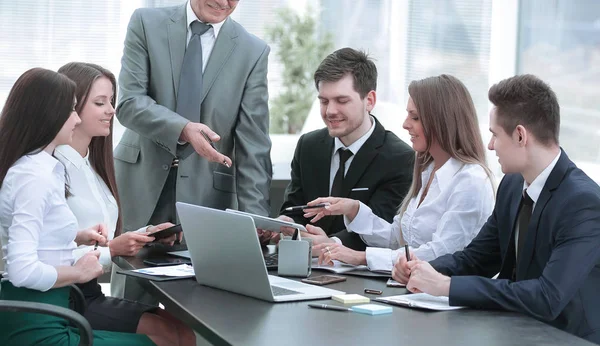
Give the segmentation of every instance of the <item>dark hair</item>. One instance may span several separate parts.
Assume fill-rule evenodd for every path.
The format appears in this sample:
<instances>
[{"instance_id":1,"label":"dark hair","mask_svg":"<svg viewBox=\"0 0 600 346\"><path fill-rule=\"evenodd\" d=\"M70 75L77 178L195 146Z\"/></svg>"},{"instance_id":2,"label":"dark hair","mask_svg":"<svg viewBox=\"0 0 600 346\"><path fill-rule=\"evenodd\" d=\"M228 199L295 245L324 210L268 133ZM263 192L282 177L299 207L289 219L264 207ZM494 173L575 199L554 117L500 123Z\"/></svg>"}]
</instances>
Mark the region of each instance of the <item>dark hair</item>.
<instances>
[{"instance_id":1,"label":"dark hair","mask_svg":"<svg viewBox=\"0 0 600 346\"><path fill-rule=\"evenodd\" d=\"M512 77L501 81L490 88L488 95L489 100L496 106L497 121L507 134L512 134L517 125L522 125L536 137L543 145L559 144L560 116L560 109L556 95L550 86L534 75L526 74Z\"/></svg>"},{"instance_id":2,"label":"dark hair","mask_svg":"<svg viewBox=\"0 0 600 346\"><path fill-rule=\"evenodd\" d=\"M345 75L350 74L353 78L353 82L354 90L358 92L361 98L365 98L370 91L375 91L377 86L377 69L374 63L366 53L350 48L342 48L330 54L321 62L314 75L315 87L319 90L319 82L323 81L328 82L336 82L342 79Z\"/></svg>"},{"instance_id":3,"label":"dark hair","mask_svg":"<svg viewBox=\"0 0 600 346\"><path fill-rule=\"evenodd\" d=\"M119 235L122 230L122 217L115 175L113 156L113 139L112 135L113 131L114 115L110 122L110 134L107 136L96 136L92 138L89 147L89 160L94 170L100 176L111 192L116 201L119 208L118 217L115 232L115 236ZM95 81L102 77L108 78L112 84L113 92L113 99L109 101L115 108L116 92L116 80L114 75L108 70L98 65L89 63L77 62L71 62L61 67L58 72L64 74L76 83L76 94L78 101L76 110L82 119L86 116L82 112L87 102L90 91Z\"/></svg>"},{"instance_id":4,"label":"dark hair","mask_svg":"<svg viewBox=\"0 0 600 346\"><path fill-rule=\"evenodd\" d=\"M75 83L65 76L50 70L39 68L34 68L25 72L17 79L10 92L0 115L0 186L4 180L9 169L16 161L24 155L41 151L53 141L71 115L75 94Z\"/></svg>"}]
</instances>

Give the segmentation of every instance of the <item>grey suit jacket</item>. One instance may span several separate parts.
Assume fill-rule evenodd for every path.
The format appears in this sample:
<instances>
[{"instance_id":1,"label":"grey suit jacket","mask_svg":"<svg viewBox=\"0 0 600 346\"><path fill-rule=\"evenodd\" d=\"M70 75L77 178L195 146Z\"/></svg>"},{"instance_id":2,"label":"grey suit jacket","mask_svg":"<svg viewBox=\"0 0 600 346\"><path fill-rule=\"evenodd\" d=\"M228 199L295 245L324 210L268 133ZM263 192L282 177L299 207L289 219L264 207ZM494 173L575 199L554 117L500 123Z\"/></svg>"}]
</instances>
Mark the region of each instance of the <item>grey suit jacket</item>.
<instances>
[{"instance_id":1,"label":"grey suit jacket","mask_svg":"<svg viewBox=\"0 0 600 346\"><path fill-rule=\"evenodd\" d=\"M202 99L201 121L221 136L221 140L215 143L217 150L234 160L231 170L217 163L211 163L194 152L181 161L178 168L176 199L180 201L221 209L234 208L264 215L269 213L269 190L272 173L270 150L267 78L267 63L270 50L265 42L251 34L229 17L222 26L204 72L202 94L197 96ZM165 8L142 8L135 11L128 26L119 81L120 97L117 114L118 119L127 129L115 151L115 166L125 231L135 230L149 221L169 172L171 163L176 156L177 141L188 120L175 113L180 73L186 47L186 18L185 5Z\"/></svg>"}]
</instances>

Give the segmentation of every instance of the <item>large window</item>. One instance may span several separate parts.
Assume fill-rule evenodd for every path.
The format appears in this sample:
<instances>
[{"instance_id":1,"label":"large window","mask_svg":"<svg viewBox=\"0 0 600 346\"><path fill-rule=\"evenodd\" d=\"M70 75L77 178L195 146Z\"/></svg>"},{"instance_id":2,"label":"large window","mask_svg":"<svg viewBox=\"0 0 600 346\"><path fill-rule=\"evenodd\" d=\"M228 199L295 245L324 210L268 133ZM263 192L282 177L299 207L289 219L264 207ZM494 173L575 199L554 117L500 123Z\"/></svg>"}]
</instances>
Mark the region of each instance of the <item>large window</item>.
<instances>
[{"instance_id":1,"label":"large window","mask_svg":"<svg viewBox=\"0 0 600 346\"><path fill-rule=\"evenodd\" d=\"M600 182L600 1L592 0L529 0L520 2L520 23L517 68L519 73L532 73L547 81L556 92L561 106L561 146L569 153L570 157L593 178Z\"/></svg>"},{"instance_id":2,"label":"large window","mask_svg":"<svg viewBox=\"0 0 600 346\"><path fill-rule=\"evenodd\" d=\"M307 4L318 20L320 34L332 33L336 49L347 46L367 50L375 59L379 70L378 101L374 113L386 127L406 140L406 135L401 126L404 118L408 83L413 80L444 73L454 75L464 82L473 96L485 140L490 105L487 99L487 90L491 84L516 73L533 73L548 81L558 94L562 112L561 143L572 159L594 179L600 182L600 38L600 0L292 0L242 0L232 16L253 34L266 40L266 27L277 19L277 9L283 5L305 13ZM88 61L103 65L118 75L127 25L132 12L138 7L153 7L183 4L185 0L20 0L0 2L0 107L17 77L29 68L37 66L56 69L68 61ZM272 154L278 174L289 175L289 162L298 136L272 135L274 144ZM272 100L281 89L283 65L276 59L277 46L270 41L272 48L269 64L269 93ZM302 131L307 131L324 126L314 105ZM118 125L115 131L116 144L124 129ZM492 158L492 168L499 173Z\"/></svg>"}]
</instances>

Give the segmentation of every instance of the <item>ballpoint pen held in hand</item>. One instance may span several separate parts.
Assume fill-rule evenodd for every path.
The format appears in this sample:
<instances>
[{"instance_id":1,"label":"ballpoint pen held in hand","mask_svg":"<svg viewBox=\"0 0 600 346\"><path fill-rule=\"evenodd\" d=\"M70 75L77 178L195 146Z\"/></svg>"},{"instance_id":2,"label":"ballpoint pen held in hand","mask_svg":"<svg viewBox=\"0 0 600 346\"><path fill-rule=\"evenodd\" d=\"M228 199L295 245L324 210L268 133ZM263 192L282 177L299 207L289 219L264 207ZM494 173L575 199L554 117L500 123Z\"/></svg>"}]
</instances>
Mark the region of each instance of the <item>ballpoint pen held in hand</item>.
<instances>
[{"instance_id":1,"label":"ballpoint pen held in hand","mask_svg":"<svg viewBox=\"0 0 600 346\"><path fill-rule=\"evenodd\" d=\"M213 142L207 134L202 130L200 130L201 134L214 150L216 150L216 147L215 147ZM227 167L230 168L230 167L226 160L224 159L222 163Z\"/></svg>"}]
</instances>

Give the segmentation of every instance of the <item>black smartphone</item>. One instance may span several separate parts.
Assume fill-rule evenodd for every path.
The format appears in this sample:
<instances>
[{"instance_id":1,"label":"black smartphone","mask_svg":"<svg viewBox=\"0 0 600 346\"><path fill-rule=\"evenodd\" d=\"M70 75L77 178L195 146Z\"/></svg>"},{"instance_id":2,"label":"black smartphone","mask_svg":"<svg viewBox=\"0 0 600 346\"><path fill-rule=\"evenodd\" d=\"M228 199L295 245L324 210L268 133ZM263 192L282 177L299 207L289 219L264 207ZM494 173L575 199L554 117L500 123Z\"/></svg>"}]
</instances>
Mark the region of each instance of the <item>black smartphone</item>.
<instances>
[{"instance_id":1,"label":"black smartphone","mask_svg":"<svg viewBox=\"0 0 600 346\"><path fill-rule=\"evenodd\" d=\"M347 279L346 277L334 275L320 275L322 276L318 276L302 279L301 281L305 283L317 285L321 285L319 286L325 285L346 281Z\"/></svg>"},{"instance_id":2,"label":"black smartphone","mask_svg":"<svg viewBox=\"0 0 600 346\"><path fill-rule=\"evenodd\" d=\"M181 224L178 224L171 227L161 230L155 232L148 235L155 238L154 242L155 241L165 238L170 237L171 235L180 233L182 230Z\"/></svg>"},{"instance_id":3,"label":"black smartphone","mask_svg":"<svg viewBox=\"0 0 600 346\"><path fill-rule=\"evenodd\" d=\"M187 264L191 265L191 260L183 258L171 258L165 257L167 258L162 258L144 259L143 263L150 266L165 266L174 265Z\"/></svg>"}]
</instances>

